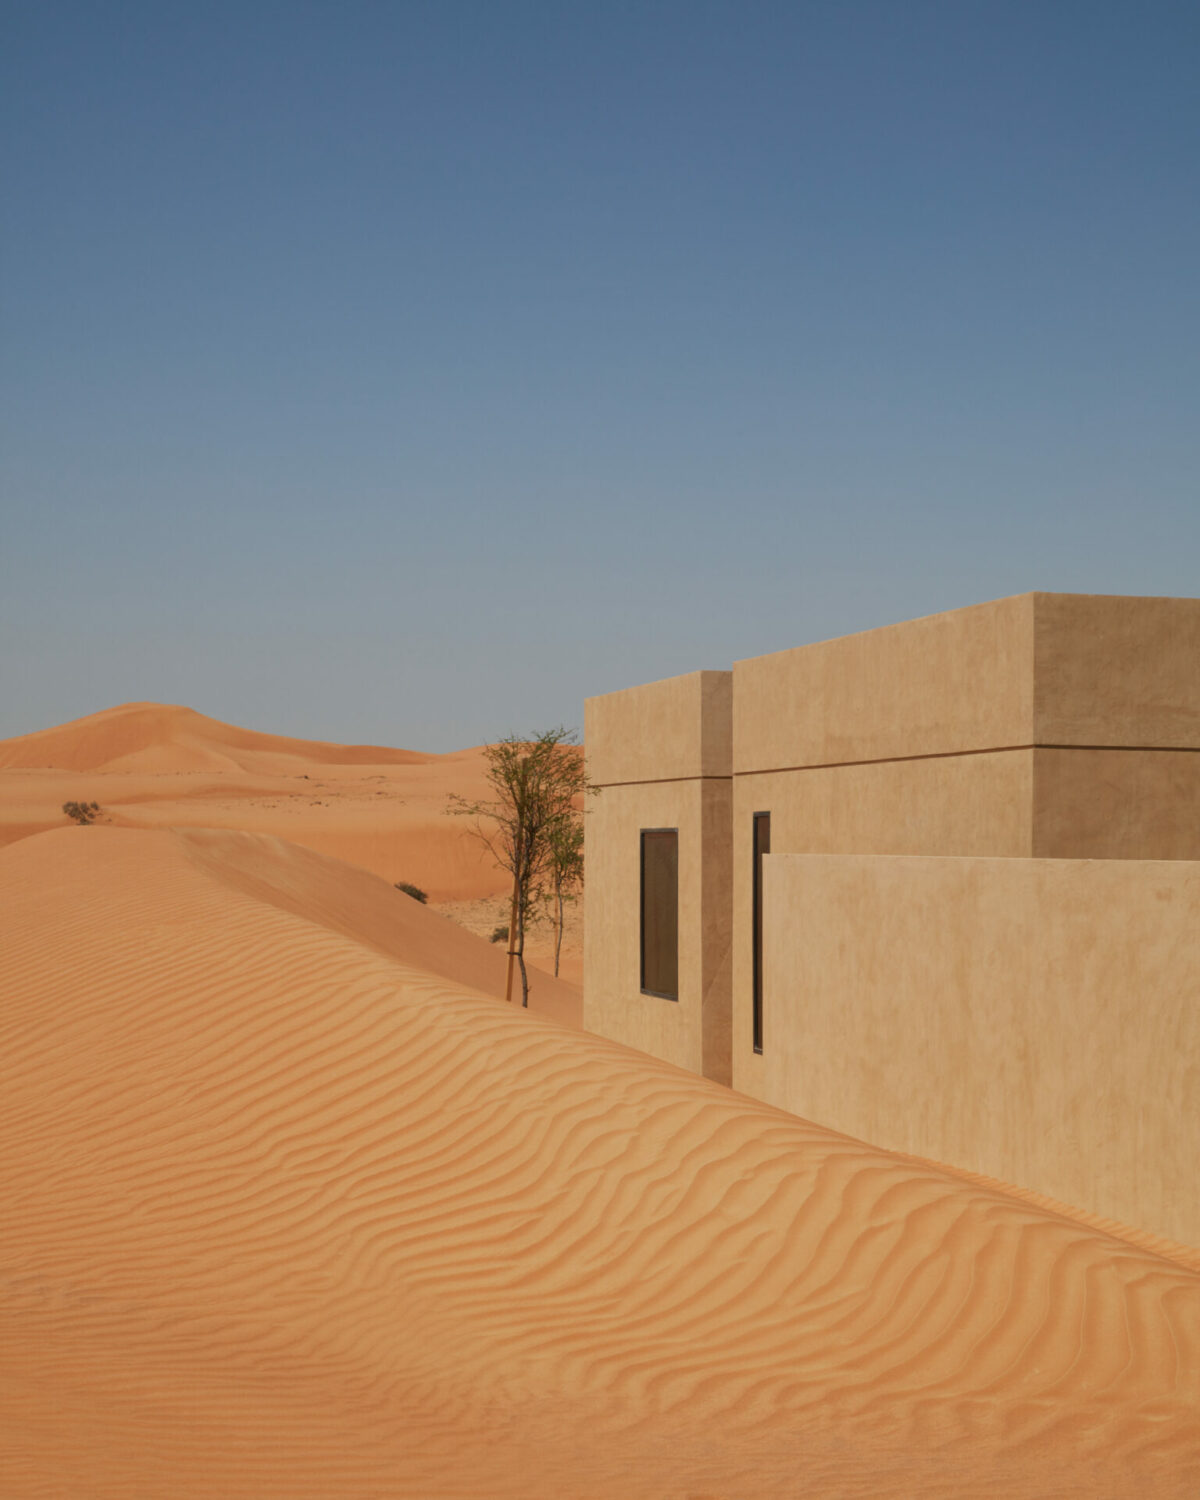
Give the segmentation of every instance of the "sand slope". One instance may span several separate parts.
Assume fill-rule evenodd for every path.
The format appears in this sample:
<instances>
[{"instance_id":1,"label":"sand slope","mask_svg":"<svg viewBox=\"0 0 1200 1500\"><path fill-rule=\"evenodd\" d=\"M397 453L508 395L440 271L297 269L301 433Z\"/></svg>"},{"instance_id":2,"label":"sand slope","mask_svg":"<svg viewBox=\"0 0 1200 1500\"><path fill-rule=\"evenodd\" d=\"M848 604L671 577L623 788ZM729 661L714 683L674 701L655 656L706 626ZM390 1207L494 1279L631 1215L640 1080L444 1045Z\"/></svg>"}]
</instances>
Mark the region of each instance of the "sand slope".
<instances>
[{"instance_id":1,"label":"sand slope","mask_svg":"<svg viewBox=\"0 0 1200 1500\"><path fill-rule=\"evenodd\" d=\"M123 835L111 848L134 883L172 844L186 852L193 864L229 889L292 914L419 970L498 999L504 996L507 970L506 948L482 940L448 918L401 893L372 873L275 838L216 830L178 830L165 845L161 836L141 833ZM582 1026L581 995L577 987L531 969L529 1003L532 1010L574 1027ZM57 847L46 840L28 858L58 859ZM94 827L86 831L111 841L113 835Z\"/></svg>"},{"instance_id":2,"label":"sand slope","mask_svg":"<svg viewBox=\"0 0 1200 1500\"><path fill-rule=\"evenodd\" d=\"M821 1130L640 1055L473 994L382 951L367 894L334 891L336 870L269 841L73 828L18 842L0 854L0 1172L5 1210L0 1273L0 1492L27 1500L55 1497L587 1497L1192 1496L1200 1485L1200 1275L1180 1263L1014 1197Z\"/></svg>"},{"instance_id":3,"label":"sand slope","mask_svg":"<svg viewBox=\"0 0 1200 1500\"><path fill-rule=\"evenodd\" d=\"M106 826L136 828L225 828L275 835L371 871L392 883L409 880L485 935L508 920L509 880L471 836L463 820L446 815L451 792L473 800L488 796L482 747L438 755L382 747L337 745L260 733L228 725L180 706L136 702L0 743L0 847L67 824L61 808L67 800L99 801ZM563 954L563 977L577 984L583 976L580 923L572 922ZM544 925L527 935L527 953L541 968L553 970L551 930Z\"/></svg>"}]
</instances>

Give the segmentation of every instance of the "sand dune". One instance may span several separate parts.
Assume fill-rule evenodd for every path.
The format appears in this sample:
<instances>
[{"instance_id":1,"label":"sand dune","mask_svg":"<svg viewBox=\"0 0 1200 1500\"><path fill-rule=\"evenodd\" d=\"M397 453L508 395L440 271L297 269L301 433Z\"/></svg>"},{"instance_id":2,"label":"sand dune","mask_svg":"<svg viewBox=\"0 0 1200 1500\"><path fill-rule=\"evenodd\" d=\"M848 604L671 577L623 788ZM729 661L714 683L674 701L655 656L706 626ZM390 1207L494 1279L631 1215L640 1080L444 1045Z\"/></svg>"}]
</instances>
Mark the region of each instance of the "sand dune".
<instances>
[{"instance_id":1,"label":"sand dune","mask_svg":"<svg viewBox=\"0 0 1200 1500\"><path fill-rule=\"evenodd\" d=\"M453 921L402 894L371 873L274 838L212 830L179 831L172 837L198 868L208 872L225 887L292 914L410 966L497 999L504 995L507 965L505 949L480 939ZM582 1024L579 988L536 971L531 975L530 1009L576 1028ZM143 859L152 864L161 845L161 835L124 835L118 845L135 881Z\"/></svg>"},{"instance_id":2,"label":"sand dune","mask_svg":"<svg viewBox=\"0 0 1200 1500\"><path fill-rule=\"evenodd\" d=\"M466 909L482 913L473 925L485 933L507 920L508 877L496 868L460 820L446 815L449 794L482 799L487 793L482 748L437 755L382 747L337 745L259 733L223 723L183 707L144 703L128 704L43 731L0 742L0 846L65 825L62 804L69 800L98 801L108 826L132 828L225 828L277 836L371 871L390 882L412 881L457 916ZM582 946L575 923L564 947L562 976L578 985L582 977ZM552 935L546 927L530 932L527 950L533 962L552 970ZM480 903L494 903L490 921Z\"/></svg>"},{"instance_id":3,"label":"sand dune","mask_svg":"<svg viewBox=\"0 0 1200 1500\"><path fill-rule=\"evenodd\" d=\"M30 837L0 852L0 1138L5 1142L0 1405L0 1490L18 1497L164 1497L687 1497L1191 1496L1200 1489L1200 1274L1181 1261L980 1183L834 1135L642 1056L469 991L465 955L430 960L431 914L381 935L377 888L310 855L254 838L90 828Z\"/></svg>"},{"instance_id":4,"label":"sand dune","mask_svg":"<svg viewBox=\"0 0 1200 1500\"><path fill-rule=\"evenodd\" d=\"M421 753L373 746L347 746L266 734L223 723L184 706L132 702L49 729L0 742L0 768L56 768L77 771L147 771L260 770L283 774L306 763L335 765L420 764L432 758Z\"/></svg>"}]
</instances>

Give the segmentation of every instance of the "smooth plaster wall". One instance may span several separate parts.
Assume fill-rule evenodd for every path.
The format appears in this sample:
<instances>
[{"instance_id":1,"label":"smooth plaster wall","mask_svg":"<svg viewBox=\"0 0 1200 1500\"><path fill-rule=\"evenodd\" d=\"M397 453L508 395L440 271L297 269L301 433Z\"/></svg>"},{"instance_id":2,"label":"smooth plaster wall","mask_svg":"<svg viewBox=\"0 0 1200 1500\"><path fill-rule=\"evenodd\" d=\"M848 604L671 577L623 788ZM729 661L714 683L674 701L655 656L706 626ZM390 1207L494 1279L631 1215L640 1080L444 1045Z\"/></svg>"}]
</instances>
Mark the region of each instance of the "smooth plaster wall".
<instances>
[{"instance_id":1,"label":"smooth plaster wall","mask_svg":"<svg viewBox=\"0 0 1200 1500\"><path fill-rule=\"evenodd\" d=\"M1200 863L867 856L771 855L765 868L765 1006L769 1024L759 1097L869 1142L977 1171L1190 1245L1200 1244L1200 919Z\"/></svg>"},{"instance_id":2,"label":"smooth plaster wall","mask_svg":"<svg viewBox=\"0 0 1200 1500\"><path fill-rule=\"evenodd\" d=\"M1163 859L1200 860L1200 750L1039 749L1033 752L1033 855L1054 858Z\"/></svg>"},{"instance_id":3,"label":"smooth plaster wall","mask_svg":"<svg viewBox=\"0 0 1200 1500\"><path fill-rule=\"evenodd\" d=\"M1034 743L1045 745L1200 748L1200 599L1038 593L1034 595L1035 644L1034 661Z\"/></svg>"},{"instance_id":4,"label":"smooth plaster wall","mask_svg":"<svg viewBox=\"0 0 1200 1500\"><path fill-rule=\"evenodd\" d=\"M709 937L728 957L695 960L716 987L702 1012L701 1068L718 1078L727 1055L735 1087L761 1094L765 1065L751 1045L751 814L769 810L775 852L1200 860L1200 749L1200 690L1200 600L1032 593L738 663L731 672L699 672L587 700L585 724L589 772L601 784L675 781L681 785L734 774L725 847L710 817L704 882L728 893L705 901L733 912ZM646 1017L643 997L600 959L585 973L594 1028L678 1062L698 1045L680 1021ZM610 901L597 892L608 824L593 824L589 855L589 932L595 948L638 940L636 889ZM622 827L618 837L636 852L637 827ZM1073 748L1031 748L1044 740Z\"/></svg>"},{"instance_id":5,"label":"smooth plaster wall","mask_svg":"<svg viewBox=\"0 0 1200 1500\"><path fill-rule=\"evenodd\" d=\"M731 774L732 706L732 673L728 671L701 671L585 700L585 741L589 774L594 784L607 785Z\"/></svg>"},{"instance_id":6,"label":"smooth plaster wall","mask_svg":"<svg viewBox=\"0 0 1200 1500\"><path fill-rule=\"evenodd\" d=\"M734 665L733 770L741 772L992 749L1033 743L1034 595L1023 595L739 662Z\"/></svg>"},{"instance_id":7,"label":"smooth plaster wall","mask_svg":"<svg viewBox=\"0 0 1200 1500\"><path fill-rule=\"evenodd\" d=\"M702 966L702 1072L705 1077L729 1087L733 1084L731 995L732 945L732 874L729 857L732 819L732 781L728 780L706 780L699 785L702 808L701 844L702 858L701 956Z\"/></svg>"},{"instance_id":8,"label":"smooth plaster wall","mask_svg":"<svg viewBox=\"0 0 1200 1500\"><path fill-rule=\"evenodd\" d=\"M738 662L734 667L734 771L744 772L1035 745L1200 748L1200 599L1030 593Z\"/></svg>"},{"instance_id":9,"label":"smooth plaster wall","mask_svg":"<svg viewBox=\"0 0 1200 1500\"><path fill-rule=\"evenodd\" d=\"M588 1029L729 1085L731 1078L729 999L731 905L728 878L730 783L728 779L649 783L604 788L591 802L586 819L585 852L588 874L588 908L585 932L584 1025ZM679 1001L640 993L640 830L673 826L679 829Z\"/></svg>"},{"instance_id":10,"label":"smooth plaster wall","mask_svg":"<svg viewBox=\"0 0 1200 1500\"><path fill-rule=\"evenodd\" d=\"M732 857L734 942L732 976L734 1087L756 1095L763 1089L763 1059L752 1052L752 819L755 811L770 811L772 848L774 852L932 854L1028 856L1032 853L1033 756L1030 750L944 757L734 776ZM769 1047L775 1021L764 1015L764 1044Z\"/></svg>"}]
</instances>

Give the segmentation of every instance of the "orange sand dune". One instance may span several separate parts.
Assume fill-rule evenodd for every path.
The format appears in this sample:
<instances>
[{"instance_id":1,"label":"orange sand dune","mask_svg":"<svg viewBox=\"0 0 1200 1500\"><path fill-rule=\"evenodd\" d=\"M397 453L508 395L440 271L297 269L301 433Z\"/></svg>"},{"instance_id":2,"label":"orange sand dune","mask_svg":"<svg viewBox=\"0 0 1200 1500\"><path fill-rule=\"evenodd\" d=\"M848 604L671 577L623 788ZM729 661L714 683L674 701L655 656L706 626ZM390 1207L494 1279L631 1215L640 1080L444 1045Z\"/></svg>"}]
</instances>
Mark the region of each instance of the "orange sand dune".
<instances>
[{"instance_id":1,"label":"orange sand dune","mask_svg":"<svg viewBox=\"0 0 1200 1500\"><path fill-rule=\"evenodd\" d=\"M369 870L391 882L411 881L460 916L465 903L494 902L494 909L480 911L476 927L485 932L508 920L509 877L497 869L461 820L447 815L447 796L487 797L482 748L437 755L381 747L343 746L258 733L228 725L180 706L130 703L50 729L0 742L0 847L66 824L61 805L70 799L100 802L107 825L138 828L199 827L236 829L275 835ZM582 978L582 946L575 923L564 946L562 976L577 984ZM551 933L545 926L530 933L527 950L533 962L552 969Z\"/></svg>"},{"instance_id":2,"label":"orange sand dune","mask_svg":"<svg viewBox=\"0 0 1200 1500\"><path fill-rule=\"evenodd\" d=\"M287 773L297 762L334 765L415 764L431 759L421 753L370 746L347 746L264 734L223 723L183 706L132 702L49 729L0 742L0 768L56 768L77 771L128 771L263 770Z\"/></svg>"},{"instance_id":3,"label":"orange sand dune","mask_svg":"<svg viewBox=\"0 0 1200 1500\"><path fill-rule=\"evenodd\" d=\"M1178 1261L988 1186L834 1135L633 1052L517 1010L405 961L433 933L428 913L381 941L375 887L278 843L246 837L71 828L17 842L0 854L0 1131L5 1219L0 1245L0 1492L21 1497L313 1497L756 1500L778 1497L1184 1497L1200 1492L1200 1275Z\"/></svg>"},{"instance_id":4,"label":"orange sand dune","mask_svg":"<svg viewBox=\"0 0 1200 1500\"><path fill-rule=\"evenodd\" d=\"M505 993L507 963L505 949L480 939L446 917L413 900L366 871L274 838L214 830L180 831L172 837L200 869L207 870L224 885L321 926L407 965L497 998ZM581 993L576 986L531 970L529 1008L576 1028L582 1025ZM162 844L163 834L123 834L117 846L128 860L135 880L143 857L152 863Z\"/></svg>"}]
</instances>

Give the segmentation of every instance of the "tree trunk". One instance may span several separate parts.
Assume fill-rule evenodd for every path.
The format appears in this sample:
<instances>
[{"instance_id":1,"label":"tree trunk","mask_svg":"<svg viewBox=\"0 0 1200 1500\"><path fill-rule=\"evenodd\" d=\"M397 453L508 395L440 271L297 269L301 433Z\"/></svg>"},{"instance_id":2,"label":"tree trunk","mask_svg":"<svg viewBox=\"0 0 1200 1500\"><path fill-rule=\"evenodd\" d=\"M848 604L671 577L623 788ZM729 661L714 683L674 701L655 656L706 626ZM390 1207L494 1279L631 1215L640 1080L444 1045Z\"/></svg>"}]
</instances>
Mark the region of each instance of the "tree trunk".
<instances>
[{"instance_id":1,"label":"tree trunk","mask_svg":"<svg viewBox=\"0 0 1200 1500\"><path fill-rule=\"evenodd\" d=\"M557 921L555 945L555 957L554 973L557 978L559 974L560 955L565 921L563 896L561 882L558 882L556 891L557 907Z\"/></svg>"},{"instance_id":2,"label":"tree trunk","mask_svg":"<svg viewBox=\"0 0 1200 1500\"><path fill-rule=\"evenodd\" d=\"M517 957L520 969L522 986L522 1004L524 1008L528 1008L529 987L527 970L524 957L525 921L524 905L523 902L517 916L518 927L518 934Z\"/></svg>"},{"instance_id":3,"label":"tree trunk","mask_svg":"<svg viewBox=\"0 0 1200 1500\"><path fill-rule=\"evenodd\" d=\"M522 986L522 1005L527 1009L529 989L527 972L524 956L525 926L529 887L532 877L530 840L527 834L522 842L515 864L519 873L514 883L513 910L513 924L510 928L510 949L515 949L515 956L520 969Z\"/></svg>"},{"instance_id":4,"label":"tree trunk","mask_svg":"<svg viewBox=\"0 0 1200 1500\"><path fill-rule=\"evenodd\" d=\"M524 1008L528 1008L529 985L527 972L523 952L518 954L518 960L520 967L523 995L522 1004Z\"/></svg>"},{"instance_id":5,"label":"tree trunk","mask_svg":"<svg viewBox=\"0 0 1200 1500\"><path fill-rule=\"evenodd\" d=\"M517 955L516 950L519 903L519 876L514 874L513 888L508 936L508 954L505 1001L511 1003L514 973L514 961Z\"/></svg>"}]
</instances>

